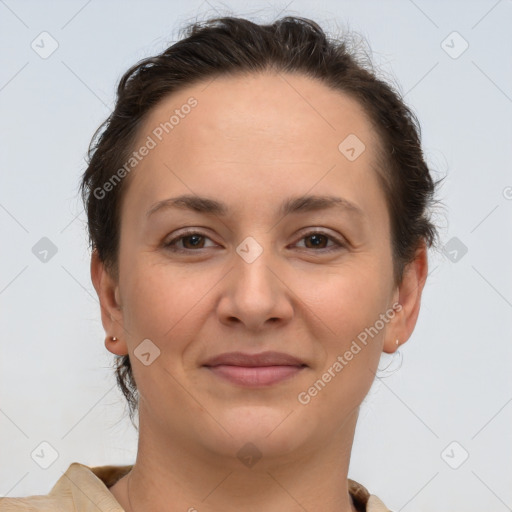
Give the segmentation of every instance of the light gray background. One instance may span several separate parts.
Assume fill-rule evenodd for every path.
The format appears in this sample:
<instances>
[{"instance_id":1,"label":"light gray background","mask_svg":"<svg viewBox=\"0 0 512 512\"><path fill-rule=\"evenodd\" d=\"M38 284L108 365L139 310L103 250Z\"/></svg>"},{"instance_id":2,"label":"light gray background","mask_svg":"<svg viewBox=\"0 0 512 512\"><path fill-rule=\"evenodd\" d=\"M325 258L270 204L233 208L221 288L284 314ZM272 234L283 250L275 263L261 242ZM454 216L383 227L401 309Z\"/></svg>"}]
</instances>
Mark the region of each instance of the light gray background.
<instances>
[{"instance_id":1,"label":"light gray background","mask_svg":"<svg viewBox=\"0 0 512 512\"><path fill-rule=\"evenodd\" d=\"M113 357L105 348L98 303L90 280L84 213L76 190L91 134L110 112L118 79L135 61L161 51L178 37L178 28L197 17L231 14L247 16L256 21L270 21L277 15L291 14L312 17L330 32L349 27L366 37L382 74L395 78L421 122L425 154L437 177L447 175L440 197L447 207L441 217L443 244L455 237L467 247L467 253L455 263L441 252L430 254L430 273L416 330L400 351L402 358L383 355L378 378L362 407L348 476L361 482L395 511L512 511L512 327L512 236L511 114L512 110L512 1L428 2L424 0L370 1L318 1L265 2L165 1L160 2L82 1L55 2L0 0L0 37L2 57L0 72L0 170L0 212L2 251L0 270L0 495L46 494L72 461L90 465L134 463L137 436L127 417L123 398L117 390L110 365ZM46 30L60 45L53 54L44 60L30 46ZM457 58L452 58L440 45L455 30L470 46ZM59 251L44 264L31 251L43 236L54 242ZM39 443L48 442L59 455L48 469L42 469L30 456L34 451L51 456L51 449ZM447 41L453 54L462 48L463 41L452 35ZM470 457L457 469L450 468L460 462L466 451Z\"/></svg>"}]
</instances>

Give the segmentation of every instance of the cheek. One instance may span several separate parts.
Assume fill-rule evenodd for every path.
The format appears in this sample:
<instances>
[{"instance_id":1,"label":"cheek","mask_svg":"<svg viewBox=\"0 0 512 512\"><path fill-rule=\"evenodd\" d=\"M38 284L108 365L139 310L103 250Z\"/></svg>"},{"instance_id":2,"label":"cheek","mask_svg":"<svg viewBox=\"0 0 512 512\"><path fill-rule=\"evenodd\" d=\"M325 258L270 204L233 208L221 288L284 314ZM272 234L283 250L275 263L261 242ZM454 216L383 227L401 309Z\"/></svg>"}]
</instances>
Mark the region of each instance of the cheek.
<instances>
[{"instance_id":1,"label":"cheek","mask_svg":"<svg viewBox=\"0 0 512 512\"><path fill-rule=\"evenodd\" d=\"M325 334L317 336L317 350L322 352L321 361L307 385L298 397L300 403L317 410L319 415L334 418L342 422L359 406L370 389L373 382L382 351L382 341L385 328L375 330L376 321L381 328L380 315L387 310L385 288L379 280L379 272L367 265L360 268L347 268L342 272L330 275L326 285L318 289L315 295L316 299L310 309L317 317L316 322Z\"/></svg>"},{"instance_id":2,"label":"cheek","mask_svg":"<svg viewBox=\"0 0 512 512\"><path fill-rule=\"evenodd\" d=\"M343 370L337 373L345 375L337 381L348 379L344 386L350 387L361 385L365 390L374 378L370 370L376 368L382 351L383 336L390 318L385 317L388 322L383 321L381 316L388 310L389 282L388 276L379 265L369 260L364 264L364 257L357 265L348 265L337 273L330 273L325 285L317 291L312 309L326 329L323 344L326 356L322 370L325 371L338 361L338 355L343 357Z\"/></svg>"},{"instance_id":3,"label":"cheek","mask_svg":"<svg viewBox=\"0 0 512 512\"><path fill-rule=\"evenodd\" d=\"M134 374L141 397L150 397L161 396L165 392L176 403L184 399L180 386L176 384L174 377L181 381L183 374L183 356L191 340L196 339L199 322L194 322L194 315L203 314L201 299L205 292L213 286L208 275L203 276L202 282L195 287L192 282L199 276L189 276L190 272L163 263L155 264L153 256L141 254L126 260L122 283L123 311L123 322L127 332L129 350ZM139 345L148 338L158 349L154 349L149 344L149 351L155 350L158 355L148 366L138 361Z\"/></svg>"},{"instance_id":4,"label":"cheek","mask_svg":"<svg viewBox=\"0 0 512 512\"><path fill-rule=\"evenodd\" d=\"M178 265L153 252L140 252L124 256L125 269L122 279L123 313L123 323L128 333L130 353L134 352L143 339L149 339L158 347L161 356L155 361L179 375L194 366L197 352L201 350L200 344L205 337L202 332L208 319L212 314L222 281L229 267L218 265L200 268L200 264Z\"/></svg>"},{"instance_id":5,"label":"cheek","mask_svg":"<svg viewBox=\"0 0 512 512\"><path fill-rule=\"evenodd\" d=\"M200 283L194 284L194 277L197 279L197 273L193 276L181 269L163 264L151 264L140 260L132 266L123 291L126 305L123 312L123 319L127 328L139 335L161 339L182 328L195 305L197 305L205 291L209 289L208 283L210 279L206 274Z\"/></svg>"},{"instance_id":6,"label":"cheek","mask_svg":"<svg viewBox=\"0 0 512 512\"><path fill-rule=\"evenodd\" d=\"M317 321L324 324L327 333L339 343L346 341L348 336L352 336L375 322L387 307L387 301L390 291L390 280L385 268L381 264L383 258L379 259L370 254L353 256L337 268L317 275L302 274L295 287L299 295L312 311L318 315Z\"/></svg>"}]
</instances>

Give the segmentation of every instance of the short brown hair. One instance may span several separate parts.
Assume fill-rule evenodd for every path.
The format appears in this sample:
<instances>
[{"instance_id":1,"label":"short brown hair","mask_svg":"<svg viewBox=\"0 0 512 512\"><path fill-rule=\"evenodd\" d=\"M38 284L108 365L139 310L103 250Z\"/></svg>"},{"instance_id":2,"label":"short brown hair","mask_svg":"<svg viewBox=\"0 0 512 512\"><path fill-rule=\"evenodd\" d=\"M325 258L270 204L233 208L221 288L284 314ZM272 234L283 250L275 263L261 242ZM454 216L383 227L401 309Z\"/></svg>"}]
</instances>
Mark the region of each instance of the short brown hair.
<instances>
[{"instance_id":1,"label":"short brown hair","mask_svg":"<svg viewBox=\"0 0 512 512\"><path fill-rule=\"evenodd\" d=\"M163 98L196 82L222 75L232 75L271 70L304 74L354 98L363 107L381 141L378 176L385 193L391 220L391 235L395 283L401 282L405 265L413 260L417 249L423 243L430 247L437 241L438 232L430 217L430 207L435 203L434 194L439 181L434 183L423 157L420 140L420 126L414 113L405 105L398 92L391 86L377 77L373 69L360 63L343 38L332 39L313 21L305 18L286 16L270 24L258 24L243 18L225 17L196 22L185 27L183 38L158 55L141 60L123 75L117 89L117 99L114 110L93 136L88 153L88 165L81 183L81 191L87 213L90 242L107 268L116 276L120 226L120 206L126 184L124 179L109 192L108 201L97 197L94 191L100 189L124 163L132 150L142 120ZM138 407L138 395L128 355L116 357L116 375L118 384L128 402L131 420Z\"/></svg>"}]
</instances>

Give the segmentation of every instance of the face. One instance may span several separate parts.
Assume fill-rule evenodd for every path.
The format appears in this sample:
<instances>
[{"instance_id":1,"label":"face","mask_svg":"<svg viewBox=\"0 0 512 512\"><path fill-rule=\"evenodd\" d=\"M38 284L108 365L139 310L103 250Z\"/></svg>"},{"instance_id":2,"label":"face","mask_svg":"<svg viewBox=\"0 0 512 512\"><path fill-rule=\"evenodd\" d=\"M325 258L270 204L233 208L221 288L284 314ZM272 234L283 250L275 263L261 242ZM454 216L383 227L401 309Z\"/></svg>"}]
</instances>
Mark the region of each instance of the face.
<instances>
[{"instance_id":1,"label":"face","mask_svg":"<svg viewBox=\"0 0 512 512\"><path fill-rule=\"evenodd\" d=\"M152 435L211 452L230 456L250 441L264 454L284 455L300 448L304 453L339 437L370 388L382 350L391 351L397 337L408 337L415 320L401 321L404 313L392 308L400 300L400 289L394 286L389 217L385 199L374 168L379 140L357 101L303 75L263 74L223 78L194 85L161 101L145 120L135 149L152 146L130 174L122 205L118 281L110 283L117 303L103 319L107 331L121 340L110 350L119 354L129 352L140 396L140 418ZM235 367L231 364L204 366L212 357L236 351L251 355L269 351L284 353L297 359L302 366L280 364L272 369ZM172 198L185 195L189 197L173 203ZM397 331L407 323L408 331Z\"/></svg>"}]
</instances>

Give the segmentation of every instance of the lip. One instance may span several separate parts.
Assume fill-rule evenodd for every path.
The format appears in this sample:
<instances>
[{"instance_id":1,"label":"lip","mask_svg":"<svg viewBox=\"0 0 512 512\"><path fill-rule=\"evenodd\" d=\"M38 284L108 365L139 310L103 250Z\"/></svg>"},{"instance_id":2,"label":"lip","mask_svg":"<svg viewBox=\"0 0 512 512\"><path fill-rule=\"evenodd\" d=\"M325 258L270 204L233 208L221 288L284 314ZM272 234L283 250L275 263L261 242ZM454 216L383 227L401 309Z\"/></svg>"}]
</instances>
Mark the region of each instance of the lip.
<instances>
[{"instance_id":1,"label":"lip","mask_svg":"<svg viewBox=\"0 0 512 512\"><path fill-rule=\"evenodd\" d=\"M303 370L305 366L265 366L251 367L222 365L218 365L213 367L205 367L215 375L235 384L250 387L256 387L269 386L291 378Z\"/></svg>"},{"instance_id":2,"label":"lip","mask_svg":"<svg viewBox=\"0 0 512 512\"><path fill-rule=\"evenodd\" d=\"M307 365L297 358L288 354L277 352L269 351L257 354L249 354L238 352L234 352L221 354L210 359L203 365L205 367L215 375L228 381L242 386L255 387L269 386L289 379L301 372Z\"/></svg>"},{"instance_id":3,"label":"lip","mask_svg":"<svg viewBox=\"0 0 512 512\"><path fill-rule=\"evenodd\" d=\"M209 359L202 366L213 367L221 365L253 367L286 366L307 366L304 362L297 358L288 354L274 351L260 352L262 353L251 354L239 352L232 352L220 354Z\"/></svg>"}]
</instances>

